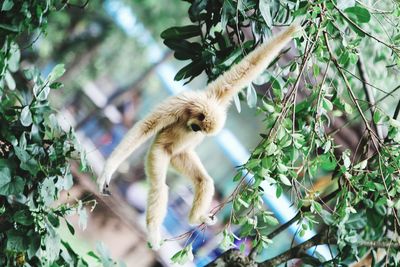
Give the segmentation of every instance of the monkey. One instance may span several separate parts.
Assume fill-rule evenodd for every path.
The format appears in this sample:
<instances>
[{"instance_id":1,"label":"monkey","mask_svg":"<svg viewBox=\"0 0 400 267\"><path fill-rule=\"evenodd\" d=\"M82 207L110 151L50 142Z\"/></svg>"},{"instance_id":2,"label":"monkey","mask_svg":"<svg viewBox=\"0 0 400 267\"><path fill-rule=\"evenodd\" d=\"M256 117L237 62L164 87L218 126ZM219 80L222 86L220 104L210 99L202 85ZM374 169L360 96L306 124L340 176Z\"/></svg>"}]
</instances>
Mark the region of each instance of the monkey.
<instances>
[{"instance_id":1,"label":"monkey","mask_svg":"<svg viewBox=\"0 0 400 267\"><path fill-rule=\"evenodd\" d=\"M97 182L100 190L106 192L112 176L120 164L142 144L155 134L154 139L147 154L145 168L146 175L149 183L146 218L148 241L152 249L157 250L161 244L161 237L160 228L167 213L168 188L166 181L167 168L170 164L179 172L190 179L194 186L194 197L189 216L189 223L193 225L202 224L212 225L215 221L214 217L208 213L214 193L214 182L202 164L194 149L201 143L205 136L215 135L223 128L227 115L227 111L234 96L243 88L256 78L276 57L292 38L295 32L300 31L300 27L295 23L274 37L268 42L260 45L227 71L208 84L205 90L194 91L185 91L175 96L171 96L162 102L148 115L132 127L117 146L106 161L104 169Z\"/></svg>"}]
</instances>

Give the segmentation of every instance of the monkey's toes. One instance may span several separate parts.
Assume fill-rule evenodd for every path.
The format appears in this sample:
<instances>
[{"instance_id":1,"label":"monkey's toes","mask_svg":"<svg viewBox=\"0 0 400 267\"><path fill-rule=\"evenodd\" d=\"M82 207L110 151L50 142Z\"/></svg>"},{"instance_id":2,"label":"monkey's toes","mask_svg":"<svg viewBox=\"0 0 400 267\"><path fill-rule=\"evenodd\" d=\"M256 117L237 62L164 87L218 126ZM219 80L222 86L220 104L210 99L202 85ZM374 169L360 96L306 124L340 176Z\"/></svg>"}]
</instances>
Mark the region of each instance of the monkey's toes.
<instances>
[{"instance_id":1,"label":"monkey's toes","mask_svg":"<svg viewBox=\"0 0 400 267\"><path fill-rule=\"evenodd\" d=\"M202 224L203 223L210 226L215 224L217 221L217 217L213 214L210 214L206 215L200 216L200 220Z\"/></svg>"}]
</instances>

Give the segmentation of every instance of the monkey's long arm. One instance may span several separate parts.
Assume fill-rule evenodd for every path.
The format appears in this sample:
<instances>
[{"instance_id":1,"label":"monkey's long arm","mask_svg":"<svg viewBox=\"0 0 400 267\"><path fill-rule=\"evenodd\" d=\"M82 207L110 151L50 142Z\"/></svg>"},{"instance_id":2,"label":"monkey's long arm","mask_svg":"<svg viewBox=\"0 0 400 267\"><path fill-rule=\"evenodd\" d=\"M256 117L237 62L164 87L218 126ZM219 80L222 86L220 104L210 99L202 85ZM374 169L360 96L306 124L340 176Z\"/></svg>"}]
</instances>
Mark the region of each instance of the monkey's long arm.
<instances>
[{"instance_id":1,"label":"monkey's long arm","mask_svg":"<svg viewBox=\"0 0 400 267\"><path fill-rule=\"evenodd\" d=\"M285 45L291 40L294 33L300 29L300 26L296 25L292 25L285 30L274 37L267 43L261 45L246 56L237 64L232 67L222 75L208 85L206 89L208 96L217 98L222 104L229 104L234 95L236 94L258 76L274 59Z\"/></svg>"},{"instance_id":2,"label":"monkey's long arm","mask_svg":"<svg viewBox=\"0 0 400 267\"><path fill-rule=\"evenodd\" d=\"M134 127L130 129L108 158L105 164L102 174L97 181L100 191L103 190L105 183L109 184L112 175L123 161L131 154L142 144L155 134L165 127L175 122L179 117L182 110L180 101L175 97L171 97L161 104L146 117L134 125Z\"/></svg>"}]
</instances>

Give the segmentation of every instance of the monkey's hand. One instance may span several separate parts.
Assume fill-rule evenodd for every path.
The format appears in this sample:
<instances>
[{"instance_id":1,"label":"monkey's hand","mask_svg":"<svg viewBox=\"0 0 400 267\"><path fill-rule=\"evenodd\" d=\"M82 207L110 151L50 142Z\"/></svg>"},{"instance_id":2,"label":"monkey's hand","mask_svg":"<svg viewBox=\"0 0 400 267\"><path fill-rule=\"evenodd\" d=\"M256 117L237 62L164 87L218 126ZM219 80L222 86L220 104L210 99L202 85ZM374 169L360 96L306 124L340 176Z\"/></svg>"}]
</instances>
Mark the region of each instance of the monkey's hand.
<instances>
[{"instance_id":1,"label":"monkey's hand","mask_svg":"<svg viewBox=\"0 0 400 267\"><path fill-rule=\"evenodd\" d=\"M211 214L202 215L198 217L198 219L189 218L189 224L193 226L200 224L205 224L210 226L215 224L217 221L217 219L215 215L210 213Z\"/></svg>"},{"instance_id":2,"label":"monkey's hand","mask_svg":"<svg viewBox=\"0 0 400 267\"><path fill-rule=\"evenodd\" d=\"M97 180L97 184L100 192L104 195L111 195L111 194L108 188L109 187L109 183L111 176L109 175L104 171L103 172L99 178Z\"/></svg>"}]
</instances>

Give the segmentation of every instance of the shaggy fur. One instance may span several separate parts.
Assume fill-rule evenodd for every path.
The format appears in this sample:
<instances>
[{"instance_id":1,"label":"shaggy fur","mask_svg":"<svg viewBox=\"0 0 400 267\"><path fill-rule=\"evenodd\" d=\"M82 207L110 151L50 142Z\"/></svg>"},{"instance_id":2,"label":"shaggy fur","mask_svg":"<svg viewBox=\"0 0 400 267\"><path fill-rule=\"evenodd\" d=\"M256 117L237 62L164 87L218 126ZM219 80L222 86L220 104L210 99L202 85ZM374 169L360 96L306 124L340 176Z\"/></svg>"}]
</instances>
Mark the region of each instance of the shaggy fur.
<instances>
[{"instance_id":1,"label":"shaggy fur","mask_svg":"<svg viewBox=\"0 0 400 267\"><path fill-rule=\"evenodd\" d=\"M298 30L298 26L291 26L267 43L260 46L247 55L244 59L207 86L205 91L186 91L179 95L170 97L163 102L149 115L134 126L126 135L107 160L102 174L98 180L99 189L104 191L104 185L108 186L112 175L121 163L139 146L152 136L156 135L147 156L146 167L146 172L150 185L148 194L147 213L146 219L148 232L148 239L153 249L158 249L161 241L160 228L167 210L168 187L166 183L167 166L170 164L194 183L195 195L189 217L190 224L214 224L214 219L208 213L214 192L213 180L208 174L194 150L197 145L201 143L205 135L215 135L223 128L226 118L227 110L234 95L259 75L271 62L291 39L293 34Z\"/></svg>"}]
</instances>

